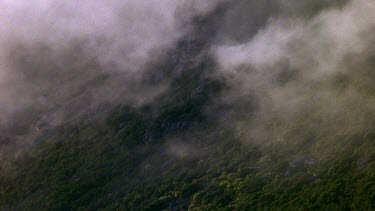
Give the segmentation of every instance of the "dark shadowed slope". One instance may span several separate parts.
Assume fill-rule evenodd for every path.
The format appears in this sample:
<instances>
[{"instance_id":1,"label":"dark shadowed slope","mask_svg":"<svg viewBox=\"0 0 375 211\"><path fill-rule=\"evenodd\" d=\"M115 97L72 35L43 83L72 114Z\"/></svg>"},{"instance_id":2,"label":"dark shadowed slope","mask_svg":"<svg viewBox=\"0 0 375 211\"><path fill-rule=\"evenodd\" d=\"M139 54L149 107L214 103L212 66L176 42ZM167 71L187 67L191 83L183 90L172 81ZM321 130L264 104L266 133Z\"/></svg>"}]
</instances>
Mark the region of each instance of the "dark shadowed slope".
<instances>
[{"instance_id":1,"label":"dark shadowed slope","mask_svg":"<svg viewBox=\"0 0 375 211\"><path fill-rule=\"evenodd\" d=\"M11 63L21 77L10 78L17 84L13 90L24 90L22 97L13 99L18 105L8 111L6 118L0 117L0 210L375 210L375 49L368 43L373 43L374 37L363 32L373 32L370 15L360 15L364 5L372 11L371 3L366 0L352 1L265 1L261 3L239 0L224 2L201 14L193 15L186 24L187 32L173 42L173 46L151 55L156 57L141 65L142 71L124 71L118 60L103 64L85 48L86 39L68 43L57 50L42 43L14 45ZM347 34L331 34L331 25L343 30ZM177 14L182 19L190 13L187 6ZM336 20L343 17L359 25L354 26ZM98 38L97 43L109 42Z\"/></svg>"}]
</instances>

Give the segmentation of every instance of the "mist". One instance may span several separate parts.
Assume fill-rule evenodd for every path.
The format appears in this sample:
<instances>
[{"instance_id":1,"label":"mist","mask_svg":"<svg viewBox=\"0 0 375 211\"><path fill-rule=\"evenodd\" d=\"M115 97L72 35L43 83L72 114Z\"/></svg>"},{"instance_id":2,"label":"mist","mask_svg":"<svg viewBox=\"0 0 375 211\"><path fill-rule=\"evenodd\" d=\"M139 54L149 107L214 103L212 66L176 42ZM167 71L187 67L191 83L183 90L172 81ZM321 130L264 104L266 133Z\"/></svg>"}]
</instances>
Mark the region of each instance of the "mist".
<instances>
[{"instance_id":1,"label":"mist","mask_svg":"<svg viewBox=\"0 0 375 211\"><path fill-rule=\"evenodd\" d=\"M371 0L146 0L29 0L1 0L0 6L0 189L0 209L21 210L25 207L44 209L93 209L208 210L227 209L231 210L278 209L298 208L302 210L311 209L352 209L358 207L372 206L374 152L373 143L375 119L375 35L375 2Z\"/></svg>"},{"instance_id":2,"label":"mist","mask_svg":"<svg viewBox=\"0 0 375 211\"><path fill-rule=\"evenodd\" d=\"M271 124L281 124L287 127L296 127L300 130L313 131L317 134L334 134L339 131L347 135L359 133L368 133L374 122L374 86L370 78L373 78L373 64L374 52L372 44L375 38L371 35L375 25L374 20L375 4L371 1L362 0L345 2L307 1L295 4L283 1L273 4L276 12L264 15L262 24L249 25L248 36L242 35L242 40L230 43L218 44L212 48L221 67L221 71L227 76L233 88L222 100L227 103L236 99L243 99L251 95L259 105L255 115L248 118L248 132L244 139L272 139L275 128L265 129ZM246 25L246 21L240 22L232 29L237 32L237 26ZM241 14L241 10L232 13ZM309 11L301 12L308 7ZM305 126L304 121L310 122Z\"/></svg>"},{"instance_id":3,"label":"mist","mask_svg":"<svg viewBox=\"0 0 375 211\"><path fill-rule=\"evenodd\" d=\"M55 1L35 0L26 2L25 1L0 1L1 12L0 19L1 28L0 39L1 48L0 53L0 121L1 143L0 158L14 158L26 151L41 139L47 139L55 128L82 122L95 122L103 118L120 103L137 107L150 102L170 88L168 78L150 83L150 75L160 75L162 64L170 59L170 52L174 50L176 44L194 31L193 19L211 13L224 0L205 2L197 1L176 1L172 0L154 1L120 1L116 0L104 1Z\"/></svg>"},{"instance_id":4,"label":"mist","mask_svg":"<svg viewBox=\"0 0 375 211\"><path fill-rule=\"evenodd\" d=\"M95 110L100 104L108 105L121 103L140 104L150 101L168 87L168 82L148 86L144 79L151 72L155 72L154 67L163 60L179 39L187 35L193 29L192 19L205 14L214 9L219 1L204 2L196 1L92 1L50 1L36 0L31 2L11 1L1 1L0 6L3 12L0 17L2 28L0 39L2 47L0 54L1 61L0 84L1 121L6 125L13 121L18 121L16 116L25 119L29 119L24 127L28 126L33 129L37 126L38 119L49 119L47 123L53 126L59 125L91 107ZM26 116L19 115L28 112Z\"/></svg>"},{"instance_id":5,"label":"mist","mask_svg":"<svg viewBox=\"0 0 375 211\"><path fill-rule=\"evenodd\" d=\"M167 0L159 2L153 1L67 1L63 2L36 0L31 2L3 1L0 6L5 11L0 17L2 26L0 59L1 63L0 78L0 98L1 108L0 117L3 134L22 140L44 128L51 128L84 118L94 119L102 112L119 104L141 105L152 101L168 90L171 86L160 71L173 57L172 53L180 41L196 35L203 48L191 56L192 63L199 63L202 58L212 58L218 65L212 77L224 76L229 88L216 103L235 106L239 103L250 100L252 106L242 108L249 133L245 139L263 139L273 132L263 129L276 118L286 122L293 122L306 112L316 111L326 121L340 128L350 127L351 123L337 119L349 119L357 122L359 130L367 127L373 120L374 99L371 95L373 88L370 78L373 53L371 46L375 4L368 0L352 1L264 1L260 2L239 0L233 1L179 1ZM208 31L198 32L203 29L194 20L201 17L208 19ZM189 64L181 59L172 69L186 71ZM148 83L147 79L152 74L160 75L157 83ZM213 121L224 121L228 127L228 121L213 119ZM178 56L186 57L183 51Z\"/></svg>"}]
</instances>

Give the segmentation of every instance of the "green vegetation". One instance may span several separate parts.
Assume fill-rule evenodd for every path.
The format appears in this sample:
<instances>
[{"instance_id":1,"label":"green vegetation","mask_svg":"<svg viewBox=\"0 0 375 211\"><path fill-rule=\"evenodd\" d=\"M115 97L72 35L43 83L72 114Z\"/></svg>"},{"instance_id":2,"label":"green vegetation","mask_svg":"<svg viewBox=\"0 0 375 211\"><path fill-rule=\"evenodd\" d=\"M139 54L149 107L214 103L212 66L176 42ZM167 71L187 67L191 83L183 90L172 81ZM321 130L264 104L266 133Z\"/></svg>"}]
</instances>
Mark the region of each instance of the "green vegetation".
<instances>
[{"instance_id":1,"label":"green vegetation","mask_svg":"<svg viewBox=\"0 0 375 211\"><path fill-rule=\"evenodd\" d=\"M115 108L109 116L105 115L94 122L80 122L55 129L36 146L13 162L14 168L0 176L0 209L5 210L198 210L375 210L375 128L337 130L335 125L329 126L334 120L322 113L315 113L310 110L299 113L300 117L288 122L276 116L264 122L271 135L261 142L247 138L246 126L251 121L247 118L238 118L224 129L205 115L204 109L221 109L210 107L212 101L225 87L222 82L214 81L197 69L179 77L172 89L153 104L139 108L126 105ZM243 107L236 103L231 112L235 114L240 112ZM366 120L374 122L371 113Z\"/></svg>"}]
</instances>

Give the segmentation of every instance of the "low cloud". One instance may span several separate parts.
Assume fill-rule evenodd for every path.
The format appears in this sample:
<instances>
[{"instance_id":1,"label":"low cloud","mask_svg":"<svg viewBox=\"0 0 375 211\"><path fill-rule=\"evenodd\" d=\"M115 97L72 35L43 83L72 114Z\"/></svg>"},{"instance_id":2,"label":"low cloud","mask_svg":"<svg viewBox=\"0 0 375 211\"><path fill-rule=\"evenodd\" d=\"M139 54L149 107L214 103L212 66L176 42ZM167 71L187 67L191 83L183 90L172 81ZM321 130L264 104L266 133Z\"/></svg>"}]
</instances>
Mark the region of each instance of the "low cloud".
<instances>
[{"instance_id":1,"label":"low cloud","mask_svg":"<svg viewBox=\"0 0 375 211\"><path fill-rule=\"evenodd\" d=\"M312 8L309 3L292 6L284 1L280 1L284 7L279 7L277 15L269 15L263 25L256 27L256 33L250 33L248 41L230 45L217 45L212 48L222 71L227 77L236 91L231 93L231 100L236 97L242 98L250 93L256 96L260 104L255 120L249 124L249 135L271 133L271 131L262 132L264 127L269 127L269 123L278 119L288 124L299 124L302 116L311 123L308 127L312 130L323 131L328 128L332 131L345 130L349 133L354 133L368 129L374 120L374 99L373 94L374 86L369 78L373 78L372 72L374 52L372 45L374 38L373 34L375 27L375 3L368 0L361 0L342 3L329 4L325 1L316 1L322 5L311 15L307 16L298 12L299 8ZM314 125L314 119L322 121L320 125Z\"/></svg>"}]
</instances>

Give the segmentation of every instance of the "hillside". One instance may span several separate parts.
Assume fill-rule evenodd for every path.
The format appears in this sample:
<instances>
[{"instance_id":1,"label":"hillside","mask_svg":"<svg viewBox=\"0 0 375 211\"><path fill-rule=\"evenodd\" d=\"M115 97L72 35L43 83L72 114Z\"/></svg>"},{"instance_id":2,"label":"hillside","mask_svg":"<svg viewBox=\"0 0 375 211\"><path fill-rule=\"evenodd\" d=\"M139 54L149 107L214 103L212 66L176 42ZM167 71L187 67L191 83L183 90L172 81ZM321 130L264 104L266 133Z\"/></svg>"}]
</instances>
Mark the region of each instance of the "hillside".
<instances>
[{"instance_id":1,"label":"hillside","mask_svg":"<svg viewBox=\"0 0 375 211\"><path fill-rule=\"evenodd\" d=\"M375 23L371 22L375 5L366 0L355 1L309 2L292 7L288 4L269 2L257 4L251 1L217 1L205 11L195 10L185 5L170 9L180 15L176 20L185 30L178 28L182 36L174 38L161 35L161 40L172 39L168 45L159 40L156 49L144 49L150 37L142 38L145 27L133 27L128 33L132 40L110 41L118 36L94 29L94 33L105 33L93 39L72 39L63 44L46 41L15 42L10 45L11 57L6 57L11 71L6 72L6 83L0 87L12 88L18 95L0 92L0 101L4 107L0 116L0 210L375 210L375 50L371 44L374 40L371 30ZM111 54L120 44L128 47L130 43L143 52ZM158 6L154 5L149 10L158 14ZM108 52L109 61L99 57ZM143 2L139 5L126 6L143 9ZM140 24L149 20L134 18ZM118 4L110 1L111 8L117 8ZM131 36L132 29L141 42ZM168 34L176 31L166 26ZM158 40L158 30L152 40ZM346 32L339 34L331 28ZM114 43L116 47L106 49ZM365 4L367 13L362 12ZM347 22L340 22L344 16Z\"/></svg>"}]
</instances>

